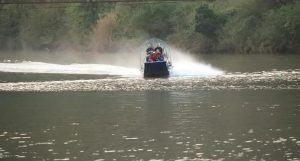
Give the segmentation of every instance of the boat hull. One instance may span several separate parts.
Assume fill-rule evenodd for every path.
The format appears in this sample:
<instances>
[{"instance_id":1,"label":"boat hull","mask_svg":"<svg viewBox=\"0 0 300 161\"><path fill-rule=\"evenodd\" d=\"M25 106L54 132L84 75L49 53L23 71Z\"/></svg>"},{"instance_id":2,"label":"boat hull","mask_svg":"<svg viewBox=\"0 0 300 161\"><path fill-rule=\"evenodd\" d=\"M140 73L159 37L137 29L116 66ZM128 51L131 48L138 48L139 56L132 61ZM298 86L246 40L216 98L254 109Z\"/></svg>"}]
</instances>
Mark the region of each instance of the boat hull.
<instances>
[{"instance_id":1,"label":"boat hull","mask_svg":"<svg viewBox=\"0 0 300 161\"><path fill-rule=\"evenodd\" d=\"M154 62L145 62L144 65L144 77L165 77L169 76L169 69L166 61L158 61Z\"/></svg>"}]
</instances>

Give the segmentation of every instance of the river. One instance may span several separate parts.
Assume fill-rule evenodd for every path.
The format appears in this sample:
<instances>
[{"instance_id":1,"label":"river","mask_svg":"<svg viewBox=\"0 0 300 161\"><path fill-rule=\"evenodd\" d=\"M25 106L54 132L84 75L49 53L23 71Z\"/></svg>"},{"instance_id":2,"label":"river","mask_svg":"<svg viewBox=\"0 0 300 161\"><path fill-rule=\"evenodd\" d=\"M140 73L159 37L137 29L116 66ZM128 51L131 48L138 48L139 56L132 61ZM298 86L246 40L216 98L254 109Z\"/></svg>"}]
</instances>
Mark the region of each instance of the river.
<instances>
[{"instance_id":1,"label":"river","mask_svg":"<svg viewBox=\"0 0 300 161\"><path fill-rule=\"evenodd\" d=\"M138 160L300 160L300 57L295 55L210 55L199 57L198 63L185 61L173 63L174 68L169 78L144 79L137 68L102 64L60 64L34 60L28 61L8 59L2 59L0 65L0 160Z\"/></svg>"}]
</instances>

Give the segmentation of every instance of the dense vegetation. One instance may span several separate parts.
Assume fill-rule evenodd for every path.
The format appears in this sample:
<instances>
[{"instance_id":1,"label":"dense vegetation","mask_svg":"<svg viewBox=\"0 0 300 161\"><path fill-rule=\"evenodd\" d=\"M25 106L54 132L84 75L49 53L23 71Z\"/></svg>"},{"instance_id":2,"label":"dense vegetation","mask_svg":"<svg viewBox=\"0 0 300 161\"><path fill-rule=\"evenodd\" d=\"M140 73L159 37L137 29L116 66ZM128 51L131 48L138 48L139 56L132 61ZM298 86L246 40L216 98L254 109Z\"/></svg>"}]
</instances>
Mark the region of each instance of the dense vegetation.
<instances>
[{"instance_id":1,"label":"dense vegetation","mask_svg":"<svg viewBox=\"0 0 300 161\"><path fill-rule=\"evenodd\" d=\"M118 50L138 44L148 38L153 37L157 37L167 41L179 48L187 50L194 53L213 53L217 52L226 53L300 53L300 2L296 0L238 0L204 1L197 2L149 3L122 3L52 4L0 5L0 50L47 50L51 51L58 50L72 50L106 52Z\"/></svg>"}]
</instances>

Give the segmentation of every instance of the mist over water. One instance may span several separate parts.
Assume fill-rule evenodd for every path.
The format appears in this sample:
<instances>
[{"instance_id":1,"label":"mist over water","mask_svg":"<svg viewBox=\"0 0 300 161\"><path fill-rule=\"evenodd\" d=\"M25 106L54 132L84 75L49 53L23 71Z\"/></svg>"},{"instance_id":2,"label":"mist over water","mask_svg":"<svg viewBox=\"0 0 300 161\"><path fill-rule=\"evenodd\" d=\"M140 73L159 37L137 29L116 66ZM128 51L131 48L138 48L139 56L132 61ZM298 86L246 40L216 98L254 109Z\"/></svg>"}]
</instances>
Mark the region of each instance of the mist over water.
<instances>
[{"instance_id":1,"label":"mist over water","mask_svg":"<svg viewBox=\"0 0 300 161\"><path fill-rule=\"evenodd\" d=\"M171 76L212 76L224 74L224 72L223 71L210 66L210 65L203 63L204 62L201 63L191 56L191 54L185 53L183 51L177 50L173 48L171 51L172 53L173 66L174 66L171 72Z\"/></svg>"},{"instance_id":2,"label":"mist over water","mask_svg":"<svg viewBox=\"0 0 300 161\"><path fill-rule=\"evenodd\" d=\"M73 64L67 65L53 64L41 62L24 62L20 63L0 63L0 71L5 72L31 73L41 73L62 74L85 74L106 75L111 75L130 76L136 76L140 75L140 71L138 69L134 68L110 65L102 64Z\"/></svg>"},{"instance_id":3,"label":"mist over water","mask_svg":"<svg viewBox=\"0 0 300 161\"><path fill-rule=\"evenodd\" d=\"M176 90L221 90L230 89L234 90L247 89L299 89L299 81L300 69L298 64L294 64L294 67L290 67L279 69L266 70L262 68L256 71L242 72L225 72L219 69L213 67L208 64L198 61L189 54L173 48L171 58L173 67L170 71L170 77L167 79L163 78L149 79L144 79L139 64L139 56L143 54L144 50L139 53L127 52L111 55L99 55L98 60L96 59L92 62L76 62L76 64L63 64L29 61L20 62L12 60L7 60L0 64L0 91L119 91L134 91L157 90L169 91ZM248 63L244 63L239 66L243 65L246 69L253 66L252 61ZM275 61L274 66L279 64ZM291 56L290 60L295 59ZM222 63L223 60L218 63Z\"/></svg>"},{"instance_id":4,"label":"mist over water","mask_svg":"<svg viewBox=\"0 0 300 161\"><path fill-rule=\"evenodd\" d=\"M92 64L82 63L65 65L41 62L20 62L6 61L0 64L0 83L0 91L119 91L135 91L158 90L168 91L177 90L219 90L230 89L234 90L247 89L299 89L299 79L300 71L297 65L292 69L287 68L280 70L249 72L235 72L231 73L222 71L204 63L201 63L187 53L172 49L172 59L173 67L169 78L144 79L141 71L139 65L130 65L134 63L137 64L139 60L133 61L139 53L124 54L119 56L113 55L115 59L109 56L104 60L102 54L100 59L104 61L98 64L94 63ZM127 66L121 64L128 62ZM74 77L68 77L72 75L77 75ZM252 66L252 63L247 65ZM104 64L107 63L114 65Z\"/></svg>"},{"instance_id":5,"label":"mist over water","mask_svg":"<svg viewBox=\"0 0 300 161\"><path fill-rule=\"evenodd\" d=\"M88 64L84 63L69 64L65 65L53 63L24 61L22 62L14 62L14 60L6 60L0 63L0 72L25 73L39 73L62 74L82 74L105 75L115 75L125 77L139 77L143 75L138 64L138 60L139 54L130 52L125 53L116 54L107 55L99 56L98 60L102 60L97 63ZM170 76L203 76L218 75L223 74L223 72L210 66L203 63L198 62L188 54L178 50L172 49L172 61L173 67L170 72Z\"/></svg>"}]
</instances>

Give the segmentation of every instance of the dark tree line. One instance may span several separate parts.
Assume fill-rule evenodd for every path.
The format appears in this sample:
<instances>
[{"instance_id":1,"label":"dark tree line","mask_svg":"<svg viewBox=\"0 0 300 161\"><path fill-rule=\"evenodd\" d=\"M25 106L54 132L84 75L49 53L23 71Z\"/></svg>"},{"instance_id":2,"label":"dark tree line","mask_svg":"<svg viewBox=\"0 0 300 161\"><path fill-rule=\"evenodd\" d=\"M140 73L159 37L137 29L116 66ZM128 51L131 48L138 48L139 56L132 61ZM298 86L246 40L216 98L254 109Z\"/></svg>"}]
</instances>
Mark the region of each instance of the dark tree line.
<instances>
[{"instance_id":1,"label":"dark tree line","mask_svg":"<svg viewBox=\"0 0 300 161\"><path fill-rule=\"evenodd\" d=\"M15 51L22 50L47 50L52 51L69 49L87 51L113 51L121 47L132 44L138 44L146 39L153 37L157 37L165 40L179 48L185 49L195 53L213 53L217 52L228 53L300 53L300 4L298 0L255 0L251 1L237 0L232 0L212 1L208 0L206 1L166 3L100 3L64 4L20 4L0 5L0 51L11 50Z\"/></svg>"}]
</instances>

